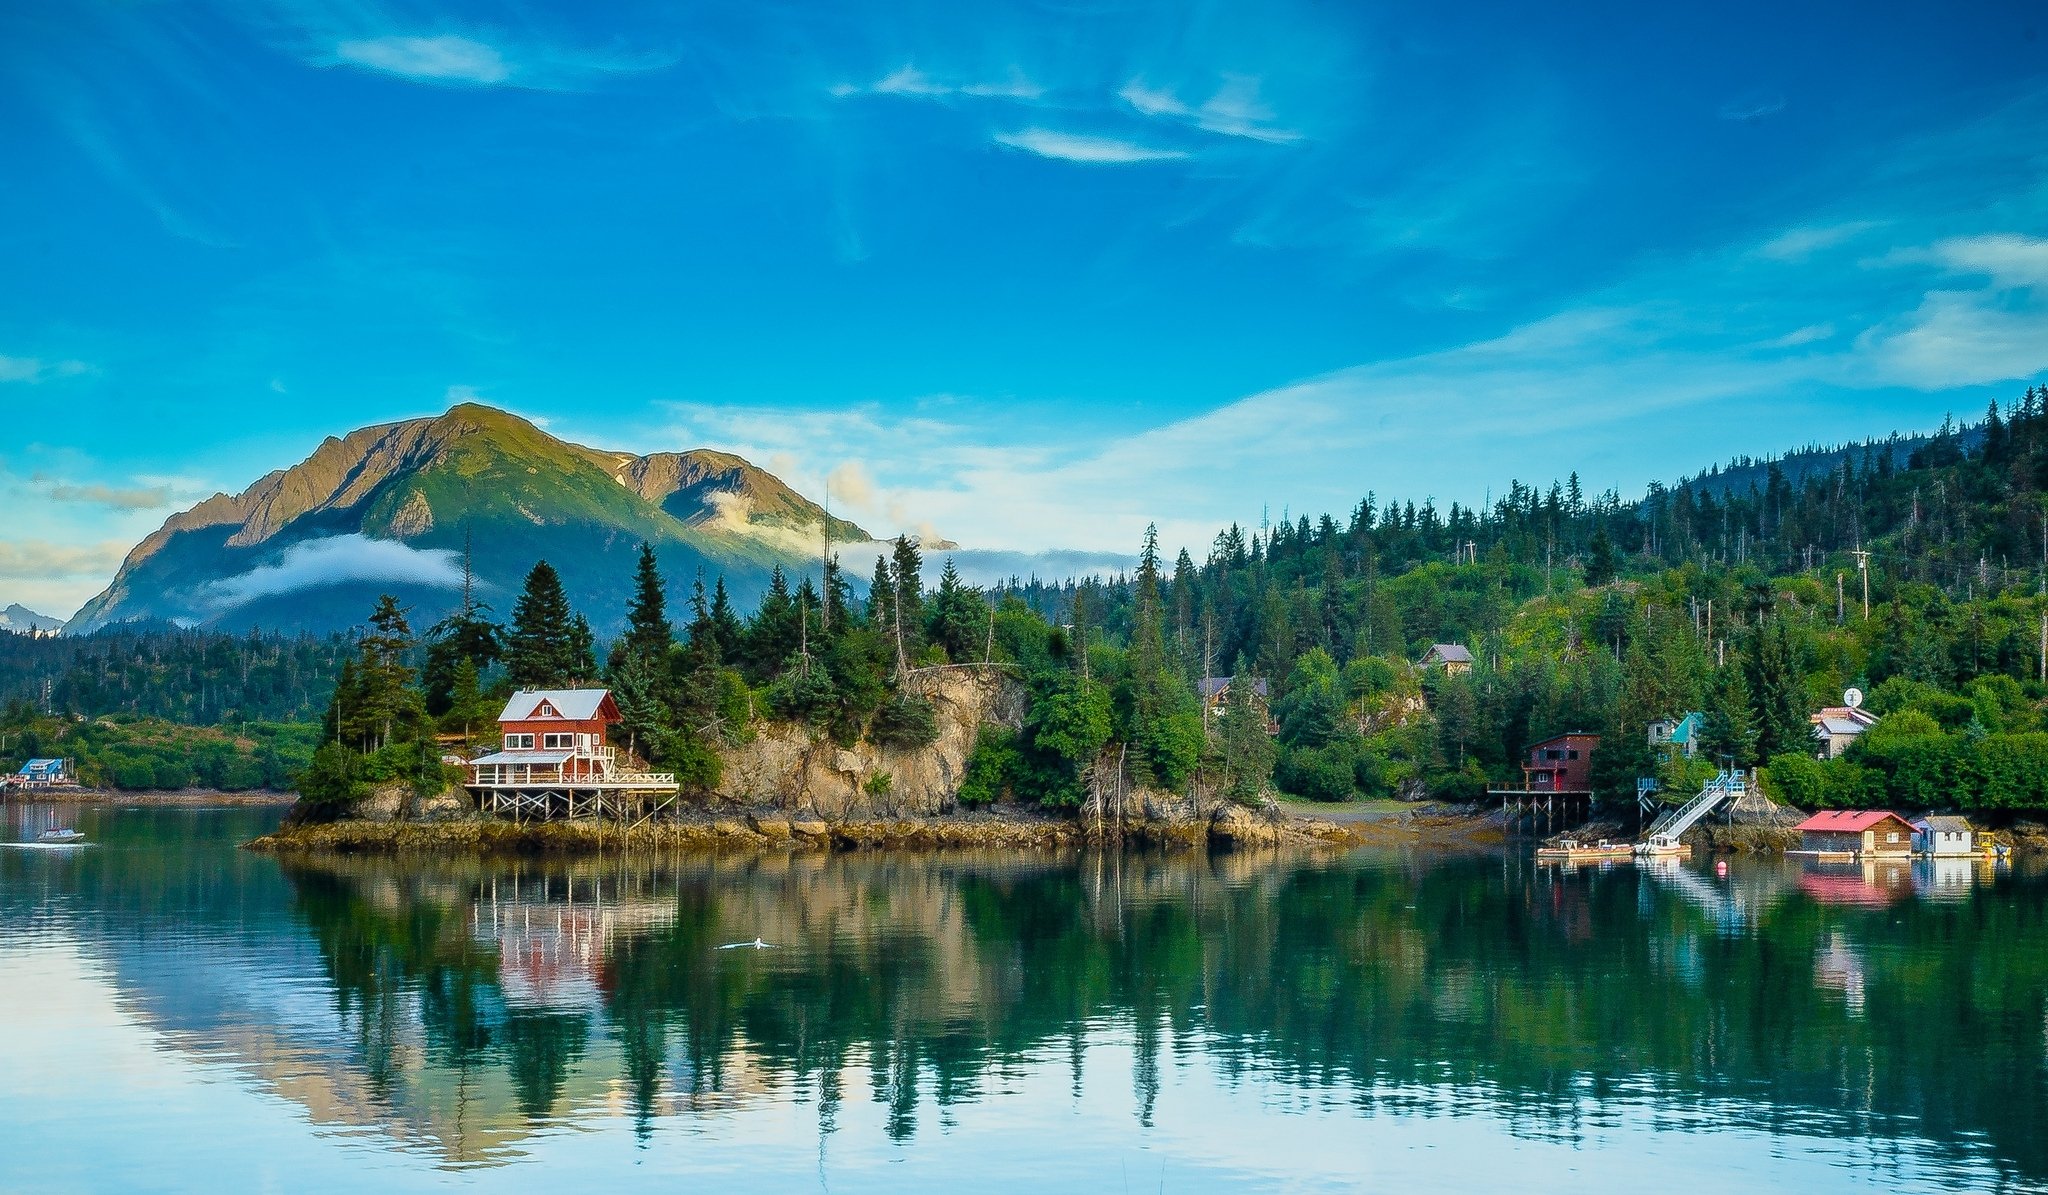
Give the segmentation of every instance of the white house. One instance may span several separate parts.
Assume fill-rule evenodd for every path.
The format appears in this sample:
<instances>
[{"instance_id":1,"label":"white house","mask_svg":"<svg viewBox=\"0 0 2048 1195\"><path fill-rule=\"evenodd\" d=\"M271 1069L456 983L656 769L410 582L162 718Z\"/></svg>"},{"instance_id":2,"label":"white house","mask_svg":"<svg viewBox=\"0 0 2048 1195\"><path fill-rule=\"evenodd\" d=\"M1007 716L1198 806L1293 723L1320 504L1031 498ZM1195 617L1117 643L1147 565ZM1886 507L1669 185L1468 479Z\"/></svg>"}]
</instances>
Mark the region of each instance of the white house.
<instances>
[{"instance_id":1,"label":"white house","mask_svg":"<svg viewBox=\"0 0 2048 1195\"><path fill-rule=\"evenodd\" d=\"M1930 815L1913 820L1912 846L1916 854L1934 857L1963 856L1974 854L1973 831L1968 821L1962 817Z\"/></svg>"}]
</instances>

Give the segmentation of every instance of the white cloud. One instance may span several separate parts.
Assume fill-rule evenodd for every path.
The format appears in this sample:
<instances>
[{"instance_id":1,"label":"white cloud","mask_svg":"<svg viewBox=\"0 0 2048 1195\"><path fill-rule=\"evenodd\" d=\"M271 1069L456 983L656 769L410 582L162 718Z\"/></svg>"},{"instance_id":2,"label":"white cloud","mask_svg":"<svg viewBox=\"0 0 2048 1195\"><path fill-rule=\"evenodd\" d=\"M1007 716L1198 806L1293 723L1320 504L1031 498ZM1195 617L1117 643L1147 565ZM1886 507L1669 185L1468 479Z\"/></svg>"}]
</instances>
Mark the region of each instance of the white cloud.
<instances>
[{"instance_id":1,"label":"white cloud","mask_svg":"<svg viewBox=\"0 0 2048 1195\"><path fill-rule=\"evenodd\" d=\"M1778 349L1798 347L1830 339L1836 334L1833 324L1822 323L1801 327L1784 335L1765 342L1764 347Z\"/></svg>"},{"instance_id":2,"label":"white cloud","mask_svg":"<svg viewBox=\"0 0 2048 1195\"><path fill-rule=\"evenodd\" d=\"M1249 75L1227 74L1218 89L1202 105L1190 105L1169 90L1152 87L1136 78L1118 92L1118 97L1139 115L1186 124L1213 134L1277 143L1300 141L1303 136L1297 131L1276 125L1274 111L1261 99L1259 79Z\"/></svg>"},{"instance_id":3,"label":"white cloud","mask_svg":"<svg viewBox=\"0 0 2048 1195\"><path fill-rule=\"evenodd\" d=\"M1756 253L1760 256L1779 261L1801 261L1820 251L1848 242L1881 225L1876 221L1853 221L1827 225L1795 227L1778 234L1758 247Z\"/></svg>"},{"instance_id":4,"label":"white cloud","mask_svg":"<svg viewBox=\"0 0 2048 1195\"><path fill-rule=\"evenodd\" d=\"M167 483L120 487L96 483L76 484L36 475L31 480L47 498L56 502L95 505L126 512L155 510L170 506L174 497L173 487Z\"/></svg>"},{"instance_id":5,"label":"white cloud","mask_svg":"<svg viewBox=\"0 0 2048 1195\"><path fill-rule=\"evenodd\" d=\"M1948 238L1931 247L1931 255L1955 273L1986 275L1995 283L2009 287L2048 286L2048 239L2012 234L1990 234L1970 237Z\"/></svg>"},{"instance_id":6,"label":"white cloud","mask_svg":"<svg viewBox=\"0 0 2048 1195\"><path fill-rule=\"evenodd\" d=\"M63 544L37 540L0 540L0 580L9 581L89 578L105 579L117 569L128 551L128 545L122 541L108 541L87 545Z\"/></svg>"},{"instance_id":7,"label":"white cloud","mask_svg":"<svg viewBox=\"0 0 2048 1195\"><path fill-rule=\"evenodd\" d=\"M1895 266L1932 265L1949 275L1984 278L1988 284L1978 289L1947 287L1927 291L1913 311L1876 325L1858 337L1857 347L1876 380L1931 390L2031 378L2048 368L2048 292L2048 245L2048 239L2003 233L1944 239L1924 248L1899 251L1882 258L1878 264Z\"/></svg>"},{"instance_id":8,"label":"white cloud","mask_svg":"<svg viewBox=\"0 0 2048 1195\"><path fill-rule=\"evenodd\" d=\"M514 71L496 47L465 37L447 35L430 37L398 36L343 40L334 47L335 58L344 63L417 81L451 84L493 85L509 81Z\"/></svg>"},{"instance_id":9,"label":"white cloud","mask_svg":"<svg viewBox=\"0 0 2048 1195\"><path fill-rule=\"evenodd\" d=\"M458 552L450 550L413 548L397 541L373 539L358 533L301 542L285 549L276 562L236 576L208 583L200 592L203 599L218 607L231 607L261 598L334 584L372 582L417 585L456 590L463 584Z\"/></svg>"},{"instance_id":10,"label":"white cloud","mask_svg":"<svg viewBox=\"0 0 2048 1195\"><path fill-rule=\"evenodd\" d=\"M475 386L464 384L450 384L444 394L444 401L450 404L475 403L484 401L482 396Z\"/></svg>"},{"instance_id":11,"label":"white cloud","mask_svg":"<svg viewBox=\"0 0 2048 1195\"><path fill-rule=\"evenodd\" d=\"M0 355L0 383L17 382L36 384L54 378L74 377L90 372L92 367L78 360L46 361L40 359Z\"/></svg>"},{"instance_id":12,"label":"white cloud","mask_svg":"<svg viewBox=\"0 0 2048 1195\"><path fill-rule=\"evenodd\" d=\"M860 460L846 460L834 467L827 476L828 492L835 506L842 505L864 513L872 514L878 511L875 482L866 466ZM776 455L794 461L794 455L785 452Z\"/></svg>"},{"instance_id":13,"label":"white cloud","mask_svg":"<svg viewBox=\"0 0 2048 1195\"><path fill-rule=\"evenodd\" d=\"M911 64L906 64L868 85L842 83L829 88L829 94L841 98L870 95L941 100L956 97L1011 100L1025 102L1035 101L1043 97L1045 90L1014 67L1004 79L986 81L954 82L937 78Z\"/></svg>"},{"instance_id":14,"label":"white cloud","mask_svg":"<svg viewBox=\"0 0 2048 1195\"><path fill-rule=\"evenodd\" d=\"M1112 138L1070 133L1034 127L1011 133L997 133L993 139L999 144L1054 159L1089 164L1132 164L1184 159L1190 156L1186 151L1147 145Z\"/></svg>"}]
</instances>

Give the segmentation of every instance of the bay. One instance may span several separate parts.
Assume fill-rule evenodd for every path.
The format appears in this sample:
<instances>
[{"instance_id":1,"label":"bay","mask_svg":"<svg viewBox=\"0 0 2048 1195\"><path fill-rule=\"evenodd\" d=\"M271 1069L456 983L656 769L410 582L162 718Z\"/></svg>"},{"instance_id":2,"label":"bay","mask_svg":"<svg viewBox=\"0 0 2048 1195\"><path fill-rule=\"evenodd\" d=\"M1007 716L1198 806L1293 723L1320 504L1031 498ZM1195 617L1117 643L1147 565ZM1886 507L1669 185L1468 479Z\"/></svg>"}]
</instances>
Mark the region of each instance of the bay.
<instances>
[{"instance_id":1,"label":"bay","mask_svg":"<svg viewBox=\"0 0 2048 1195\"><path fill-rule=\"evenodd\" d=\"M22 840L55 816L87 832L88 848L0 848L0 1190L668 1189L713 1183L732 1190L1496 1190L1705 1181L1747 1190L2048 1190L2048 881L2038 873L1927 863L1824 870L1782 860L1559 872L1514 853L1130 855L816 854L543 861L280 860L237 849L276 822L277 810L8 806L0 838Z\"/></svg>"}]
</instances>

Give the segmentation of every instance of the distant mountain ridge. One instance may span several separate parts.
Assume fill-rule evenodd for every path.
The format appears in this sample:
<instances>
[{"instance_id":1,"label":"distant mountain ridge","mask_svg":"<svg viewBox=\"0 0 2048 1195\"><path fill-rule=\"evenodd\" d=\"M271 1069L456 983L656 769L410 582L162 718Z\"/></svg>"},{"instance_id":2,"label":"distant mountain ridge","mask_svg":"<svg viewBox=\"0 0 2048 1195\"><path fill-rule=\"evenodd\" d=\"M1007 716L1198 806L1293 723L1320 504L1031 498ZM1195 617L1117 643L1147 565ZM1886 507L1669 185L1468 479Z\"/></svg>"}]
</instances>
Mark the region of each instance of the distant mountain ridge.
<instances>
[{"instance_id":1,"label":"distant mountain ridge","mask_svg":"<svg viewBox=\"0 0 2048 1195\"><path fill-rule=\"evenodd\" d=\"M0 610L0 631L19 633L42 633L62 629L66 620L37 613L15 602Z\"/></svg>"},{"instance_id":2,"label":"distant mountain ridge","mask_svg":"<svg viewBox=\"0 0 2048 1195\"><path fill-rule=\"evenodd\" d=\"M759 591L774 566L815 569L825 539L825 512L773 475L732 454L702 450L645 455L595 449L557 439L524 419L480 404L460 404L441 416L367 427L323 442L304 462L266 475L237 495L217 494L170 518L129 553L111 584L78 612L65 629L77 634L136 619L160 619L188 625L326 630L358 623L377 593L389 591L416 608L414 622L431 622L459 599L461 553L469 552L481 596L506 615L523 575L537 559L548 558L597 621L622 608L639 543L653 543L672 582L722 575L740 596ZM838 542L868 541L865 529L835 517L830 534Z\"/></svg>"}]
</instances>

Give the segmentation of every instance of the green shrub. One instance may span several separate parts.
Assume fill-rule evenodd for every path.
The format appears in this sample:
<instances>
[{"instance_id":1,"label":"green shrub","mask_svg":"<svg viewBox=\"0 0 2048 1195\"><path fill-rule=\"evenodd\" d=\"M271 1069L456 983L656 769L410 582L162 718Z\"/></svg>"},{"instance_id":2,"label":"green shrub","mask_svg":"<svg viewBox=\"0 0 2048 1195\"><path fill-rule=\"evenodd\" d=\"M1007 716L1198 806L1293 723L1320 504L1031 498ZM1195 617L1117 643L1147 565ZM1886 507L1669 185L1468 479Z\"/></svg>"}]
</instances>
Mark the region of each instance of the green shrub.
<instances>
[{"instance_id":1,"label":"green shrub","mask_svg":"<svg viewBox=\"0 0 2048 1195\"><path fill-rule=\"evenodd\" d=\"M1014 732L1005 727L993 724L984 724L979 729L974 747L967 761L965 773L957 798L961 804L971 806L988 806L1010 795L1021 760Z\"/></svg>"}]
</instances>

